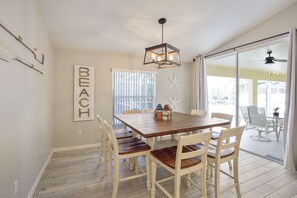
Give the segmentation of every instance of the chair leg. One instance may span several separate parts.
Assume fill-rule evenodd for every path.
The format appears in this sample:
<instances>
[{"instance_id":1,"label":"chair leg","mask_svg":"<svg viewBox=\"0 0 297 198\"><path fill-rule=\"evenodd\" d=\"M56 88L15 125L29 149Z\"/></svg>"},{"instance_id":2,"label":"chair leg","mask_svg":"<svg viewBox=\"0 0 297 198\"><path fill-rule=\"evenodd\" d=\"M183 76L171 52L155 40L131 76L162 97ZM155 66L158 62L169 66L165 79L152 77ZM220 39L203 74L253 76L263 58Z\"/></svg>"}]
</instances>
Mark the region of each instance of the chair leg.
<instances>
[{"instance_id":1,"label":"chair leg","mask_svg":"<svg viewBox=\"0 0 297 198\"><path fill-rule=\"evenodd\" d=\"M210 170L211 172L210 168L211 170L210 162L209 161L205 162L207 163L206 166L206 175L207 179L210 179Z\"/></svg>"},{"instance_id":2,"label":"chair leg","mask_svg":"<svg viewBox=\"0 0 297 198\"><path fill-rule=\"evenodd\" d=\"M181 180L180 175L176 173L175 177L174 190L174 198L179 198L180 196L180 185L181 181L180 183Z\"/></svg>"},{"instance_id":3,"label":"chair leg","mask_svg":"<svg viewBox=\"0 0 297 198\"><path fill-rule=\"evenodd\" d=\"M114 170L114 174L113 187L112 198L116 198L117 194L118 187L119 181L119 160L117 159L115 159Z\"/></svg>"},{"instance_id":4,"label":"chair leg","mask_svg":"<svg viewBox=\"0 0 297 198\"><path fill-rule=\"evenodd\" d=\"M101 141L101 144L99 154L98 166L100 166L102 160L103 154L103 146Z\"/></svg>"},{"instance_id":5,"label":"chair leg","mask_svg":"<svg viewBox=\"0 0 297 198\"><path fill-rule=\"evenodd\" d=\"M230 170L232 170L232 165L231 161L228 161L229 169ZM230 143L230 139L229 137L226 141L226 143Z\"/></svg>"},{"instance_id":6,"label":"chair leg","mask_svg":"<svg viewBox=\"0 0 297 198\"><path fill-rule=\"evenodd\" d=\"M138 174L139 174L139 170L138 157L137 156L133 158L135 159L133 160L135 168L135 173Z\"/></svg>"},{"instance_id":7,"label":"chair leg","mask_svg":"<svg viewBox=\"0 0 297 198\"><path fill-rule=\"evenodd\" d=\"M238 159L234 159L233 161L234 171L233 169L234 181L237 194L237 197L240 198L241 196L239 184L239 180L238 167Z\"/></svg>"},{"instance_id":8,"label":"chair leg","mask_svg":"<svg viewBox=\"0 0 297 198\"><path fill-rule=\"evenodd\" d=\"M149 154L145 156L146 164L146 173L147 179L146 183L147 189L149 192L151 188L151 173L150 169L151 170L149 158Z\"/></svg>"},{"instance_id":9,"label":"chair leg","mask_svg":"<svg viewBox=\"0 0 297 198\"><path fill-rule=\"evenodd\" d=\"M156 189L155 190L156 178L156 174L157 170L155 169L157 169L156 164L156 162L152 161L151 164L151 169L152 173L151 175L152 179L151 177L152 182L151 191L151 198L154 198L155 197L155 193Z\"/></svg>"},{"instance_id":10,"label":"chair leg","mask_svg":"<svg viewBox=\"0 0 297 198\"><path fill-rule=\"evenodd\" d=\"M109 178L111 176L112 162L112 153L113 152L109 151L109 155L108 164L108 174L107 174Z\"/></svg>"},{"instance_id":11,"label":"chair leg","mask_svg":"<svg viewBox=\"0 0 297 198\"><path fill-rule=\"evenodd\" d=\"M210 162L207 162L207 179L211 179L209 178L213 177L213 170L214 172L213 166L214 164Z\"/></svg>"},{"instance_id":12,"label":"chair leg","mask_svg":"<svg viewBox=\"0 0 297 198\"><path fill-rule=\"evenodd\" d=\"M187 174L187 178L186 185L188 188L191 186L191 181L190 183L191 178L191 174L189 174L191 173Z\"/></svg>"},{"instance_id":13,"label":"chair leg","mask_svg":"<svg viewBox=\"0 0 297 198\"><path fill-rule=\"evenodd\" d=\"M104 148L103 155L103 165L101 177L105 177L103 178L106 179L106 174L107 160L108 162L107 157L107 150L108 149Z\"/></svg>"},{"instance_id":14,"label":"chair leg","mask_svg":"<svg viewBox=\"0 0 297 198\"><path fill-rule=\"evenodd\" d=\"M215 179L214 184L215 192L215 196L216 198L220 198L220 164L218 163L216 163L215 168Z\"/></svg>"},{"instance_id":15,"label":"chair leg","mask_svg":"<svg viewBox=\"0 0 297 198\"><path fill-rule=\"evenodd\" d=\"M135 159L133 158L129 158L129 164L131 172L133 169L134 171L135 166L134 168L135 163Z\"/></svg>"},{"instance_id":16,"label":"chair leg","mask_svg":"<svg viewBox=\"0 0 297 198\"><path fill-rule=\"evenodd\" d=\"M206 198L207 197L206 186L206 167L205 167L201 169L200 171L200 175L201 191L202 197Z\"/></svg>"},{"instance_id":17,"label":"chair leg","mask_svg":"<svg viewBox=\"0 0 297 198\"><path fill-rule=\"evenodd\" d=\"M106 150L106 141L105 143L104 138L102 135L101 140L100 144L101 144L100 148L99 157L98 166L100 166L101 162L105 160L104 155L104 154Z\"/></svg>"}]
</instances>

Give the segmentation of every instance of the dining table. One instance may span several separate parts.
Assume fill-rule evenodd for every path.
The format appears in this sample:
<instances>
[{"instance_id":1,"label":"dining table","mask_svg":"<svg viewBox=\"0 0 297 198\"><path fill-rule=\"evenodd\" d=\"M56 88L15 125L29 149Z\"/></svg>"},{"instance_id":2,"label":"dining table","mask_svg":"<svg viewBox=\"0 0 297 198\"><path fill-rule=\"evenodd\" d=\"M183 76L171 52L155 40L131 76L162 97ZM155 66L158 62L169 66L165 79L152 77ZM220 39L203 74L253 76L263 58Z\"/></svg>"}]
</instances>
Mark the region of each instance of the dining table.
<instances>
[{"instance_id":1,"label":"dining table","mask_svg":"<svg viewBox=\"0 0 297 198\"><path fill-rule=\"evenodd\" d=\"M150 146L152 150L154 150L155 144L155 138L160 136L177 134L185 132L195 131L214 127L227 125L230 124L230 121L221 119L217 119L206 117L202 117L196 116L189 114L176 112L172 112L171 119L156 119L153 113L146 113L126 114L114 115L119 120L125 125L130 128L136 133L145 138L146 138L146 143ZM149 157L149 171L151 168L151 163ZM151 186L151 183L148 184L148 190Z\"/></svg>"},{"instance_id":2,"label":"dining table","mask_svg":"<svg viewBox=\"0 0 297 198\"><path fill-rule=\"evenodd\" d=\"M119 120L125 125L132 129L136 133L145 138L147 143L154 149L155 142L155 138L161 136L168 135L172 135L185 132L194 131L230 124L230 121L221 119L217 119L206 117L200 117L189 114L176 112L172 112L171 119L165 119L167 120L160 119L156 119L153 113L144 113L130 114L126 114L114 115Z\"/></svg>"}]
</instances>

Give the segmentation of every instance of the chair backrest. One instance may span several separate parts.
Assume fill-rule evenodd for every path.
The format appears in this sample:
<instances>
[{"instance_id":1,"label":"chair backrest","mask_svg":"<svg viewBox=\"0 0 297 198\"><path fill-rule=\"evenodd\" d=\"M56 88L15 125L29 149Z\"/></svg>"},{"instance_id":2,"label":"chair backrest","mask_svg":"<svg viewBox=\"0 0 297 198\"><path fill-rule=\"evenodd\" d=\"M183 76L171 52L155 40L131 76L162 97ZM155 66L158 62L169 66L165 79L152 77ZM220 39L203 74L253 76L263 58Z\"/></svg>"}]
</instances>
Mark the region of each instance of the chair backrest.
<instances>
[{"instance_id":1,"label":"chair backrest","mask_svg":"<svg viewBox=\"0 0 297 198\"><path fill-rule=\"evenodd\" d=\"M141 113L141 111L137 109L133 109L135 110L127 110L123 111L123 114L134 114Z\"/></svg>"},{"instance_id":2,"label":"chair backrest","mask_svg":"<svg viewBox=\"0 0 297 198\"><path fill-rule=\"evenodd\" d=\"M222 126L220 126L220 128L229 129L231 126L232 121L233 117L233 115L228 114L224 113L220 113L214 112L211 114L211 118L223 119L226 120L230 121L230 124Z\"/></svg>"},{"instance_id":3,"label":"chair backrest","mask_svg":"<svg viewBox=\"0 0 297 198\"><path fill-rule=\"evenodd\" d=\"M102 141L104 137L103 136L107 137L106 136L106 131L105 130L103 121L101 117L97 114L98 115L96 115L99 126L99 136L101 140Z\"/></svg>"},{"instance_id":4,"label":"chair backrest","mask_svg":"<svg viewBox=\"0 0 297 198\"><path fill-rule=\"evenodd\" d=\"M175 164L176 169L180 169L182 160L187 159L198 157L201 159L201 162L206 162L208 146L209 146L209 142L211 137L211 132L205 132L203 133L197 133L192 135L180 136L178 142ZM183 152L183 148L190 145L197 145L199 144L200 149L196 150L190 150L190 149Z\"/></svg>"},{"instance_id":5,"label":"chair backrest","mask_svg":"<svg viewBox=\"0 0 297 198\"><path fill-rule=\"evenodd\" d=\"M194 115L200 117L205 117L207 115L207 111L203 110L196 109L192 109L191 111L191 115Z\"/></svg>"},{"instance_id":6,"label":"chair backrest","mask_svg":"<svg viewBox=\"0 0 297 198\"><path fill-rule=\"evenodd\" d=\"M265 110L265 108L263 107L249 106L248 109L248 111L250 122L251 125L261 127L266 127L267 121Z\"/></svg>"},{"instance_id":7,"label":"chair backrest","mask_svg":"<svg viewBox=\"0 0 297 198\"><path fill-rule=\"evenodd\" d=\"M116 137L113 127L109 125L106 121L105 119L104 121L104 126L106 130L107 134L108 141L108 145L107 145L110 149L110 151L114 151L114 155L118 155L119 151L118 147L118 143Z\"/></svg>"},{"instance_id":8,"label":"chair backrest","mask_svg":"<svg viewBox=\"0 0 297 198\"><path fill-rule=\"evenodd\" d=\"M232 128L224 130L221 131L216 147L216 157L214 157L218 160L220 159L222 155L222 151L230 149L234 152L230 152L233 153L227 156L230 157L233 159L237 157L238 157L240 143L241 139L245 126L239 126L241 127ZM229 142L225 140L230 140Z\"/></svg>"},{"instance_id":9,"label":"chair backrest","mask_svg":"<svg viewBox=\"0 0 297 198\"><path fill-rule=\"evenodd\" d=\"M154 113L155 111L155 109L147 109L146 108L145 113Z\"/></svg>"},{"instance_id":10,"label":"chair backrest","mask_svg":"<svg viewBox=\"0 0 297 198\"><path fill-rule=\"evenodd\" d=\"M248 111L248 106L241 106L239 107L243 118L245 122L245 123L249 124L250 123Z\"/></svg>"}]
</instances>

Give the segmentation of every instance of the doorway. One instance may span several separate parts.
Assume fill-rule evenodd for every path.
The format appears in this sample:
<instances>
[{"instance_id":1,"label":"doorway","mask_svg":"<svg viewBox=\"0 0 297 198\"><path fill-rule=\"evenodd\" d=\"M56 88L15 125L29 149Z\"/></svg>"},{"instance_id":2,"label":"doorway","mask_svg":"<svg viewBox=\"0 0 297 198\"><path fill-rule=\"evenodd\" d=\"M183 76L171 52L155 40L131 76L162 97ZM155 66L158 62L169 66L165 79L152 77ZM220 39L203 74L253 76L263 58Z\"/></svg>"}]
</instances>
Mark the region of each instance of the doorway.
<instances>
[{"instance_id":1,"label":"doorway","mask_svg":"<svg viewBox=\"0 0 297 198\"><path fill-rule=\"evenodd\" d=\"M277 107L279 114L279 118L283 118L285 106L286 78L287 65L286 61L288 54L288 39L286 38L263 45L247 50L208 60L206 65L207 73L209 111L210 112L221 112L231 114L235 117L232 122L232 127L237 126L246 125L246 129L243 135L241 145L241 149L257 154L275 161L282 162L282 127L283 120L279 119L276 121L273 117L273 112ZM259 131L264 129L257 126L250 125L248 118L249 116L244 115L241 108L249 106L255 106L264 109L266 118L272 124L267 132L261 132L261 136L265 137L266 141L251 137L259 135ZM273 57L272 62L271 59L266 57ZM279 137L276 136L277 130ZM276 127L275 122L278 123Z\"/></svg>"}]
</instances>

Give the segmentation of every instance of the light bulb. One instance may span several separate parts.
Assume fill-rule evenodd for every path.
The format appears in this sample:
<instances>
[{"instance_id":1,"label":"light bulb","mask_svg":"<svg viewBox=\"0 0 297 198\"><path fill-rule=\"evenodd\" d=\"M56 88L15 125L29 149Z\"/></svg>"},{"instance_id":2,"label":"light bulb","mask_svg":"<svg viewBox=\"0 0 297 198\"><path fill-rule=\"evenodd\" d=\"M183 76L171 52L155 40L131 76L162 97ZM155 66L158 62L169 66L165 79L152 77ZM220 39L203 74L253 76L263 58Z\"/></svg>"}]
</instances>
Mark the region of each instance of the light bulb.
<instances>
[{"instance_id":1,"label":"light bulb","mask_svg":"<svg viewBox=\"0 0 297 198\"><path fill-rule=\"evenodd\" d=\"M169 58L172 62L173 59L173 55L170 55Z\"/></svg>"},{"instance_id":2,"label":"light bulb","mask_svg":"<svg viewBox=\"0 0 297 198\"><path fill-rule=\"evenodd\" d=\"M159 55L158 60L159 61L161 61L161 57Z\"/></svg>"},{"instance_id":3,"label":"light bulb","mask_svg":"<svg viewBox=\"0 0 297 198\"><path fill-rule=\"evenodd\" d=\"M154 62L155 59L155 54L152 54L152 58Z\"/></svg>"}]
</instances>

